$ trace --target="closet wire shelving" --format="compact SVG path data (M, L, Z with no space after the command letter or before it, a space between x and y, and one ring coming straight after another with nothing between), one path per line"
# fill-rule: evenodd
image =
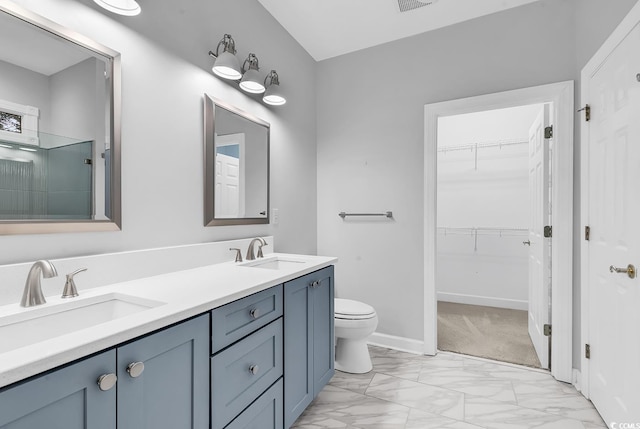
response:
M528 138L520 138L516 139L501 140L489 142L479 142L461 145L455 145L439 147L436 152L446 154L447 152L464 151L472 151L474 154L475 171L478 169L478 153L479 149L494 148L500 148L519 145L528 145L529 143Z
M466 235L473 236L474 240L474 251L478 251L478 237L483 235L488 236L511 237L527 237L529 233L529 228L498 227L438 227L438 233L446 236L449 235Z

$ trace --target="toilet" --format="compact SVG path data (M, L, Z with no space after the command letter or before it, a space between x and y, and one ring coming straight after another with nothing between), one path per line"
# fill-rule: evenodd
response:
M336 298L334 304L336 348L335 369L343 372L359 374L371 371L372 365L367 345L367 339L376 329L378 322L378 317L373 307L359 301Z

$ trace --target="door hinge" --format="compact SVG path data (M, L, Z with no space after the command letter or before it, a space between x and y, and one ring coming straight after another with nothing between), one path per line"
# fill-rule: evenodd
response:
M578 112L585 111L585 121L588 122L591 120L591 108L589 104L586 104L585 107L579 110L578 111Z
M551 139L553 136L553 126L549 126L544 128L544 138L547 139Z
M586 359L590 359L591 352L590 351L590 346L589 344L585 344L585 357Z
M544 237L547 238L551 238L552 236L552 226L545 226L544 229Z
M585 226L585 240L588 241L590 240L590 226Z
M543 329L544 335L547 336L551 336L552 331L552 327L551 324L544 324Z

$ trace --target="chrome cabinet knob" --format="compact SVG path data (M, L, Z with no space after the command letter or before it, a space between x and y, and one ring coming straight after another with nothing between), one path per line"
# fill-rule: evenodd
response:
M258 374L259 368L259 366L257 365L251 365L249 368L249 372L253 375L254 375Z
M316 281L318 280L311 282L310 285L312 288L315 288L319 286L320 285L320 281Z
M524 246L525 245L531 246L531 241L529 240L524 241L522 242Z
M109 374L104 374L99 377L97 381L98 386L101 391L107 391L113 388L115 385L117 381L117 377L116 375L112 373L107 373Z
M127 371L132 378L136 378L143 374L144 368L144 363L142 362L131 362L127 367Z
M258 308L254 308L250 310L250 316L254 319L256 319L260 317L260 311Z

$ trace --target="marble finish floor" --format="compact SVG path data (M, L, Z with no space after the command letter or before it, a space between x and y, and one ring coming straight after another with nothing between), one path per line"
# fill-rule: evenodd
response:
M422 356L376 347L370 347L374 368L369 374L357 375L338 372L294 425L296 429L344 428L349 429L565 429L591 429L607 427L591 403L570 385L556 381L546 372L443 352L434 357Z

